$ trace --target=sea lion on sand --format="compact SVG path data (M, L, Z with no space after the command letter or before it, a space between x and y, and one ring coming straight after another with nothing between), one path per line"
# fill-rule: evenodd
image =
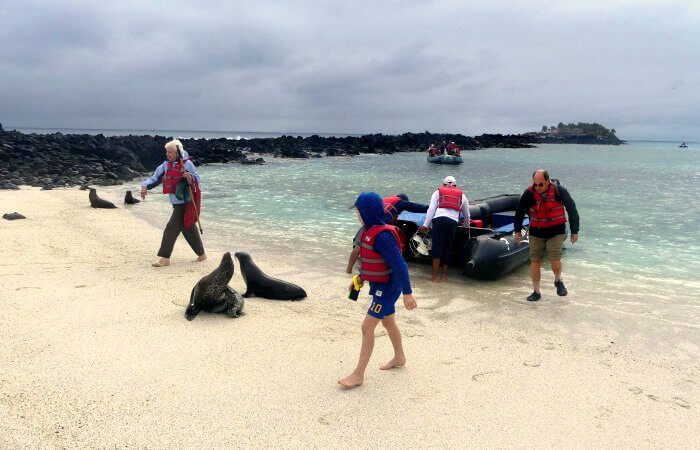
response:
M124 201L125 204L135 204L140 202L141 201L137 199L132 196L132 192L129 190L127 190L126 193Z
M222 258L220 265L212 272L201 279L195 285L192 290L189 304L185 313L186 320L193 320L200 311L205 311L215 313L225 313L231 317L235 318L244 315L243 311L244 301L243 296L227 285L234 273L234 265L230 252L227 252Z
M17 213L18 212L15 212L11 213L7 213L2 216L4 220L5 219L8 220L12 220L25 219L26 217L21 214Z
M89 197L90 203L93 208L117 208L113 203L103 199L99 198L96 193L96 189L92 188L89 188Z
M257 296L270 299L283 300L301 300L307 296L306 292L300 287L294 284L270 277L265 274L257 267L248 253L242 252L238 252L234 255L239 261L242 275L247 285L247 289L243 297Z

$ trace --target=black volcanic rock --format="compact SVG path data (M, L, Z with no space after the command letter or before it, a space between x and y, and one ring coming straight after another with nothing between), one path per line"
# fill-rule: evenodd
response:
M147 175L165 160L164 144L171 138L163 136L123 136L107 137L99 135L53 133L44 135L5 131L0 127L0 189L15 189L24 184L48 189L56 187L82 185L114 185ZM361 136L325 137L314 135L308 137L288 136L236 140L223 138L211 139L180 139L197 165L213 163L265 164L265 160L257 155L266 155L284 158L317 158L323 156L355 156L363 153L388 154L399 152L424 152L432 142L453 141L464 151L488 148L528 148L539 142L568 143L610 143L595 137L578 134L569 136L561 133L528 133L520 135L483 134L474 138L458 134L436 134L425 131L421 133L406 133L399 135L370 134ZM251 153L256 155L255 160L248 157Z

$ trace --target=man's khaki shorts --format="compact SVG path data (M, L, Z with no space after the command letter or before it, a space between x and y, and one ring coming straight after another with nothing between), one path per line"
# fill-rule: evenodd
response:
M530 257L531 261L540 262L544 259L545 250L548 255L549 260L561 260L562 254L563 244L567 236L566 234L560 234L547 239L545 239L529 236L529 241Z

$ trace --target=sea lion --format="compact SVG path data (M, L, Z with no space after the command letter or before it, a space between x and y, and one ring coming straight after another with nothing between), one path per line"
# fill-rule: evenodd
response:
M270 277L265 274L257 267L248 253L242 252L238 252L234 255L239 261L242 275L247 285L247 289L243 297L257 296L270 299L281 300L290 300L294 301L303 299L307 296L306 292L300 287L294 284Z
M185 313L185 317L190 321L194 319L200 311L205 311L215 313L225 313L231 317L235 318L244 315L243 309L244 303L243 296L227 285L234 273L234 266L230 251L223 255L220 265L215 270L198 281L193 288L191 292L190 301Z
M117 208L113 203L103 199L99 198L96 193L96 189L92 188L89 188L89 197L90 203L93 208Z
M18 212L14 212L12 213L7 213L2 216L4 218L2 219L10 220L25 219L26 217L21 214L17 213Z
M137 199L132 196L132 192L129 190L127 190L126 193L124 201L125 204L135 204L140 202L141 201Z

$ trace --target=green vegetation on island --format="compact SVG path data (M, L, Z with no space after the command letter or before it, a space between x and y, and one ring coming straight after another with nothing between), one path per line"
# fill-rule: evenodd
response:
M552 143L586 143L616 145L626 142L619 139L614 128L609 129L604 126L597 123L586 123L580 122L576 124L573 123L565 124L561 122L555 126L543 125L541 131L537 132L525 133L537 137L537 142Z

